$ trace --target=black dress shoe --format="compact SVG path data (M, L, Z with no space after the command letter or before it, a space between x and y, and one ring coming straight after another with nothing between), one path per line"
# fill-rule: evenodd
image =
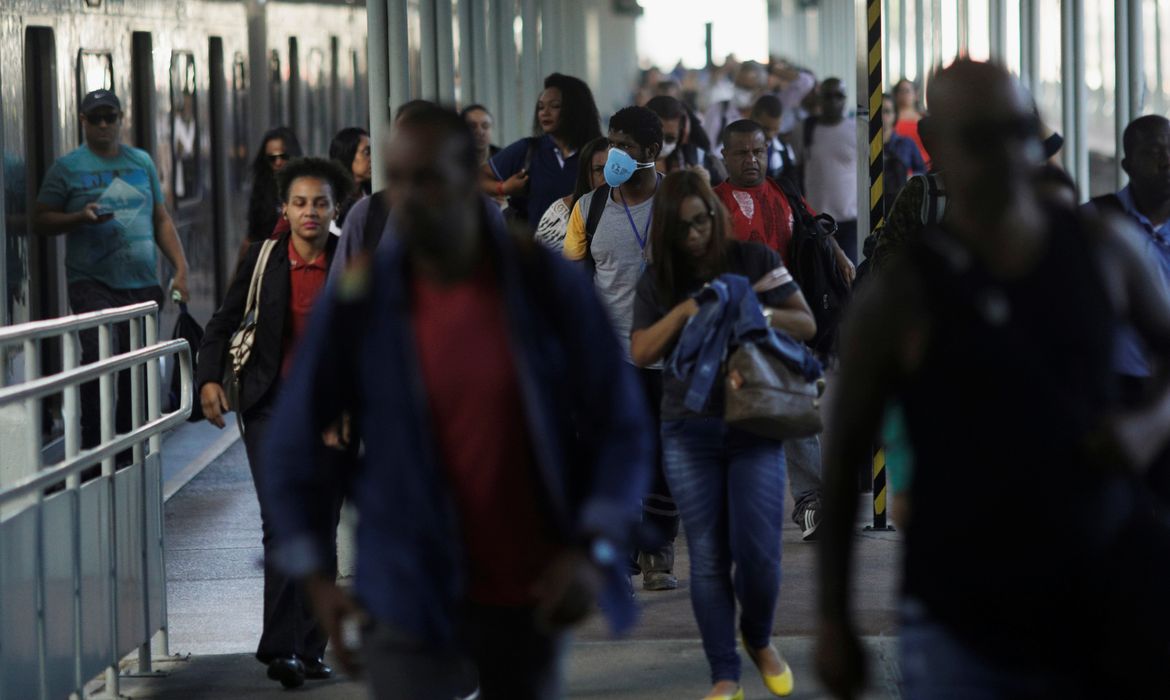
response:
M306 676L304 664L298 659L294 657L279 657L274 659L268 664L267 671L268 678L280 682L283 687L289 689L303 685Z
M305 670L304 675L306 679L315 680L320 680L332 678L334 674L333 669L320 658L308 659L302 661Z

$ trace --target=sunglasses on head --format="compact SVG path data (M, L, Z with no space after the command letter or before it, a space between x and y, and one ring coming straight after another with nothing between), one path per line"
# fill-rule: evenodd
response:
M117 112L104 112L101 113L86 115L86 121L95 125L115 124L121 117L121 113Z
M277 153L273 154L268 154L267 158L270 163L275 163L280 160L287 161L290 159L289 155L286 153Z

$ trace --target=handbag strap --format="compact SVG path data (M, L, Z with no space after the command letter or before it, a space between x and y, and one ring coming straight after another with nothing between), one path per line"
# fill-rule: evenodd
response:
M278 241L271 239L263 241L256 265L253 270L247 299L241 327L247 324L249 318L257 313L259 307L262 284L262 279L271 252Z

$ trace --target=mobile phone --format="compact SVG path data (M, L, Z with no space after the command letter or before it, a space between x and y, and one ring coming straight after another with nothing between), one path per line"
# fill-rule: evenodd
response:
M97 222L102 223L110 221L114 216L114 210L104 207L100 207L94 211L97 217Z

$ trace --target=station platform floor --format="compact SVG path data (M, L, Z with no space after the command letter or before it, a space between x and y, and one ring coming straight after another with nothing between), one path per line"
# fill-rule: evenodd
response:
M310 698L367 698L361 681L342 677L309 683L294 691L285 691L265 677L265 668L252 658L261 627L263 573L259 513L242 443L233 427L221 432L203 423L184 426L164 443L168 601L171 658L156 660L154 677L121 676L121 695L132 698L186 699L283 697L290 692ZM643 614L639 625L629 637L613 641L596 615L576 632L567 663L566 680L568 698L611 698L625 700L701 697L708 687L707 669L689 600L685 539L679 537L676 568L681 588L666 592L637 591ZM869 699L899 698L896 658L896 600L899 541L897 533L858 530L855 600L859 628L869 652ZM783 582L774 633L776 642L796 673L795 699L826 698L812 667L812 643L815 632L815 544L801 541L799 529L786 518L783 542ZM747 698L771 698L745 656L744 686ZM125 674L133 670L133 655L125 660ZM868 495L858 505L869 515Z

